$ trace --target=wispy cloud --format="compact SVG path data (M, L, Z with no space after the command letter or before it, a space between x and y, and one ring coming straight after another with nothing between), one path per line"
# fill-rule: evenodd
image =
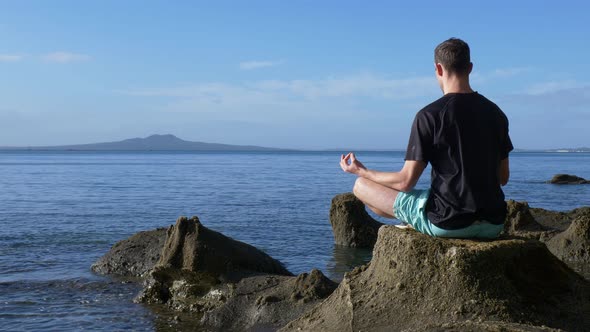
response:
M533 68L529 67L515 67L511 68L498 68L491 72L490 76L495 77L503 78L506 77L511 77L526 73L533 71Z
M251 70L269 67L272 67L280 65L284 63L283 59L280 61L247 61L239 63L239 68L242 70Z
M574 114L578 112L586 113L586 116L590 114L590 84L584 84L580 82L570 81L562 82L548 82L536 84L523 92L501 96L499 100L500 103L508 105L514 109L522 110L523 113L533 113L539 115L555 114L561 116L568 114ZM587 119L577 119L582 122Z
M563 80L561 81L553 81L537 83L533 85L526 89L525 93L532 95L538 95L556 92L557 91L568 90L586 86L590 84L586 84L573 80Z
M532 72L534 69L530 67L512 67L510 68L498 68L490 71L482 72L476 71L470 75L472 82L477 83L484 83L495 80L509 78L528 73Z
M163 88L148 88L120 91L124 94L152 98L161 97L155 102L148 102L161 111L192 113L202 119L272 122L290 126L294 123L303 121L302 119L313 118L315 122L354 123L360 114L373 115L386 113L388 117L395 117L397 113L412 116L408 108L400 105L419 101L423 104L441 94L434 77L391 78L368 73L339 77L330 77L322 79L282 80L265 80L240 83L228 83L212 82Z
M13 54L0 54L0 62L16 62L21 61L24 57L25 56Z
M68 52L58 51L60 52L54 52L43 55L41 57L44 61L56 63L67 63L87 61L91 59L91 57L85 54L83 54Z
M281 97L288 99L312 99L338 97L366 97L379 99L400 100L439 93L434 78L430 77L418 77L398 79L383 77L367 73L355 75L314 80L269 80L248 82L243 84L218 83L214 82L167 88L153 88L125 91L126 94L146 96L162 96L222 100L228 97L238 95L253 95Z

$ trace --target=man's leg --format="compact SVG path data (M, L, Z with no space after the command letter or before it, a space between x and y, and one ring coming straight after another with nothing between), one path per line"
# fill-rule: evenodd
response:
M398 193L396 190L384 186L365 178L359 177L356 181L353 190L353 192L357 198L367 205L372 211L381 216L388 218L395 218L393 212L394 203Z

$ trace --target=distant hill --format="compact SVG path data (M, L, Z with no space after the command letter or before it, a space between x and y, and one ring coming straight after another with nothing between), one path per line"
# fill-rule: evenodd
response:
M187 141L170 134L164 135L154 135L144 138L134 138L113 142L74 145L52 146L24 147L0 147L0 150L25 150L48 151L289 151L285 149L271 148L247 145L233 145L213 143Z

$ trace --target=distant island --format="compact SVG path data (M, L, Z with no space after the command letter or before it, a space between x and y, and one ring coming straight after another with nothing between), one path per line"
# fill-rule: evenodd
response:
M119 141L87 144L48 146L6 147L0 146L0 151L204 151L217 152L221 151L232 152L245 152L300 151L330 152L353 151L360 152L364 151L375 152L402 152L406 149L349 149L351 148L301 150L265 147L250 145L235 145L215 143L186 141L171 134L160 135L156 134L143 138L132 138ZM574 153L579 152L586 153L590 152L590 147L581 147L579 148L541 149L515 149L514 152Z
M514 152L536 152L555 153L585 153L590 152L590 148L586 147L580 147L578 148L570 148L548 149L515 149Z
M582 147L578 148L566 148L556 149L544 150L547 152L590 152L590 148L586 147Z
M234 145L214 143L198 142L187 141L170 134L163 135L152 135L145 138L133 138L120 141L100 143L71 145L53 146L17 147L0 147L0 150L21 151L25 150L28 151L293 151L288 149L272 148L248 145Z

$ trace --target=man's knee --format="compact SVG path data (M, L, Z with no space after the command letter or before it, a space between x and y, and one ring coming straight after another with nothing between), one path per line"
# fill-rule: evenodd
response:
M353 187L353 192L355 196L360 199L361 198L359 197L364 195L362 194L366 192L367 183L371 180L368 180L362 177L358 177L355 182L354 186Z

